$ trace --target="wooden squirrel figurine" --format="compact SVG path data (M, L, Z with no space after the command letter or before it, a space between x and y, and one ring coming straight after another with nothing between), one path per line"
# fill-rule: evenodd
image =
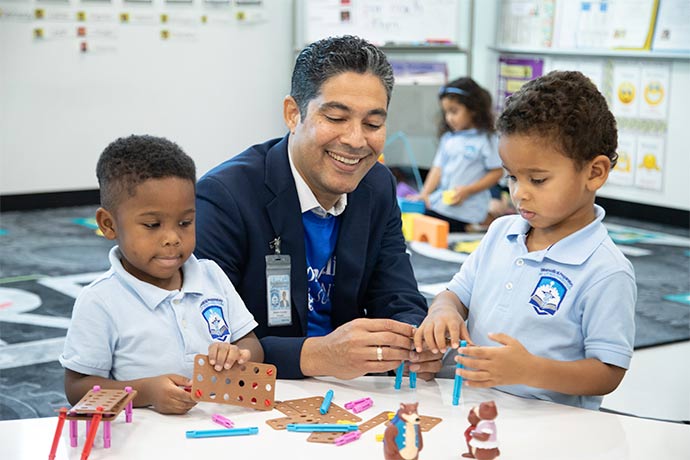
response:
M385 460L417 460L419 453L423 447L423 443L420 426L420 417L418 413L418 403L408 404L401 403L398 411L393 419L389 422L384 434L384 454Z
M497 408L494 401L481 402L479 407L473 407L468 414L468 421L470 425L464 433L468 449L467 453L462 454L462 457L469 458L475 458L479 460L493 460L499 457L500 453L498 446L495 419L497 416Z

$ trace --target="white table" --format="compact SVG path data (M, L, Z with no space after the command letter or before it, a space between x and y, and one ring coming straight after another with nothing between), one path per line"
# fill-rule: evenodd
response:
M349 381L333 379L279 380L276 385L276 400L285 400L324 395L329 388L334 390L333 403L343 407L346 402L368 396L374 400L374 407L358 414L365 421L383 411L396 411L400 402L419 402L420 414L443 418L442 422L424 435L424 448L420 455L421 460L459 459L465 448L463 433L468 425L466 419L470 408L482 401L493 399L498 408L497 428L502 460L633 459L686 460L690 458L690 426L615 415L515 397L493 390L479 390L463 387L460 406L451 406L453 381L442 379L431 382L418 381L416 390L409 389L405 378L401 390L393 390L394 379L386 377L364 377ZM108 459L146 460L205 459L312 459L327 460L350 459L383 459L383 445L375 440L375 435L384 431L383 424L363 434L360 440L341 446L306 442L308 434L273 430L264 421L285 416L276 410L266 412L219 404L201 403L184 416L165 416L147 409L135 409L133 423L126 425L123 413L112 423L112 447L104 450L100 428L89 458L93 460ZM48 458L57 419L52 418L0 421L0 460L34 460ZM259 426L259 434L251 436L193 439L185 438L186 430L206 430L223 428L210 421L213 413L219 413L234 421L236 427ZM79 459L85 438L85 423L79 422L79 447L70 448L67 423L58 447L56 460Z

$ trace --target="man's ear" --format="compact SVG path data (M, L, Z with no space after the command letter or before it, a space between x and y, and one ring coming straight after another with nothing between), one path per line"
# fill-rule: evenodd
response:
M296 102L293 97L288 95L284 100L284 106L283 110L284 120L292 135L296 127L300 121L300 115L299 108Z
M110 240L114 240L117 238L117 234L115 226L115 221L111 213L103 207L99 207L96 212L96 221L100 230L103 234L106 239Z
M593 192L597 190L603 186L607 180L611 167L611 162L610 158L603 154L597 156L588 163L588 176L587 189Z

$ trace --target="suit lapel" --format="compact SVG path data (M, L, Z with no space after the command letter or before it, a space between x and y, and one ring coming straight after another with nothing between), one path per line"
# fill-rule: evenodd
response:
M347 207L341 216L341 220L336 252L335 292L331 295L332 305L332 321L334 328L359 316L357 301L365 268L367 262L368 236L370 232L370 223L371 209L373 197L370 187L366 184L360 183L356 190L349 194Z
M287 153L287 136L268 151L266 158L265 186L274 193L275 197L267 203L266 210L274 232L272 239L277 237L281 237L281 253L291 255L291 283L292 301L298 314L303 333L307 332L307 297L306 260L304 240L304 233L299 201L294 180L292 176ZM266 244L268 249L269 240Z

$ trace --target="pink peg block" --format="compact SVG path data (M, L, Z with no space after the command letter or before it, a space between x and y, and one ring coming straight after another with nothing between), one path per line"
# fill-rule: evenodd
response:
M351 409L358 405L367 401L372 401L372 405L374 403L373 402L370 397L367 397L359 399L346 403L344 407L347 409Z
M360 439L362 433L358 430L349 432L335 439L334 442L335 445L340 446Z
M234 422L219 414L214 414L212 417L212 421L226 428L233 428L234 426Z

